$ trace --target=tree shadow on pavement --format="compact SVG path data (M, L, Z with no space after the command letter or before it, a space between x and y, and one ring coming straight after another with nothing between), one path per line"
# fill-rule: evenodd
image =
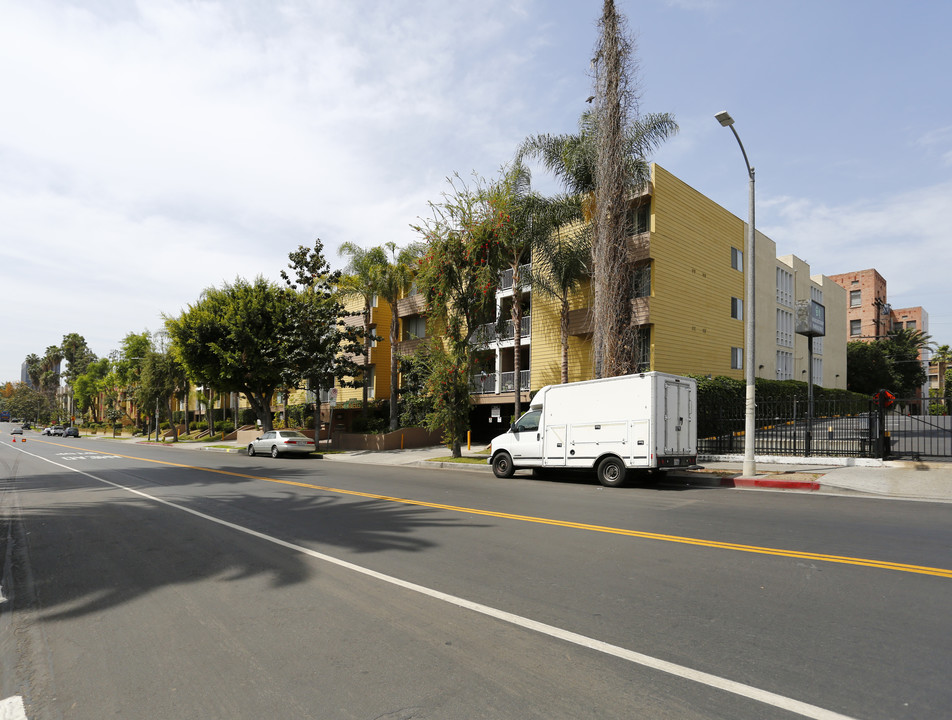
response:
M286 489L277 494L218 493L214 496L162 492L160 503L75 473L15 479L17 508L10 502L0 502L0 545L9 537L13 540L14 576L18 585L33 583L24 590L41 620L58 620L99 613L165 588L184 588L201 582L228 583L261 580L272 589L307 581L316 574L316 563L296 547L345 556L352 553L421 552L438 546L434 529L463 529L480 527L440 510L373 499L356 499L310 489L307 494ZM0 500L12 490L13 480L0 481ZM22 596L12 606L20 609Z

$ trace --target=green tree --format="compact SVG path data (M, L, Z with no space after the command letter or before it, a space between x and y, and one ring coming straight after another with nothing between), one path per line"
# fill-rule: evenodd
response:
M138 402L142 407L150 409L160 407L164 408L170 424L173 442L178 442L178 429L173 420L173 400L177 397L181 397L188 392L189 381L186 369L168 349L159 344L145 355L142 366L141 380L137 395ZM157 428L161 414L154 419Z
M319 238L312 249L302 245L289 254L291 275L282 269L281 275L291 292L296 294L296 301L290 314L284 345L287 349L287 365L283 380L284 386L296 386L302 378L315 396L315 438L320 439L320 390L333 387L335 378L344 385L348 384L346 379L358 377L362 368L351 359L363 351L364 335L360 329L346 323L344 318L352 314L344 310L338 288L341 278L341 271L332 272L323 254L323 244Z
M932 347L931 337L920 330L903 328L890 333L888 337L881 341L892 378L892 390L899 398L909 398L915 395L928 379L921 359L923 350Z
M27 374L31 383L34 388L39 388L40 384L41 366L41 358L37 355L31 352L25 359Z
M385 262L379 268L376 280L376 290L378 295L390 305L391 317L389 332L390 352L390 408L389 427L392 432L399 427L399 376L398 357L396 346L399 339L399 319L396 309L397 301L406 295L411 287L423 248L417 244L412 244L398 252L396 244L388 241L385 245Z
M372 308L379 289L380 277L387 262L385 251L380 247L365 249L353 243L345 242L339 248L340 255L348 258L345 274L340 277L339 286L340 293L345 297L355 297L363 300L363 333L364 337L362 379L362 416L366 422L368 416L369 374L366 370L370 357L371 344L377 337L371 325Z
M578 291L590 272L591 255L590 234L587 227L571 227L561 226L540 242L534 252L530 279L533 290L553 298L559 304L561 360L560 365L560 382L568 383L569 314L570 310L569 302L572 294Z
M5 402L6 409L10 410L12 415L35 422L48 418L54 410L47 394L24 383L18 383L14 386L12 395Z
M952 362L952 349L947 343L936 347L931 360L938 362Z
M520 152L538 159L563 182L569 192L583 195L584 216L592 222L592 278L594 329L592 344L596 378L633 372L637 365L635 328L631 324L631 262L628 251L628 210L632 195L641 192L650 179L649 155L679 128L670 114L639 115L633 41L629 39L624 18L618 14L613 0L605 0L599 25L600 33L595 53L595 109L580 118L579 134L529 137Z
M404 355L399 358L400 371L403 381L400 390L400 422L403 427L427 426L428 418L435 410L435 403L434 399L427 390L427 382L432 374L430 367L428 345L422 343L412 355Z
M120 401L131 401L131 408L133 412L130 416L137 428L142 425L141 408L137 395L141 379L142 369L145 359L152 349L152 335L147 329L139 333L130 332L121 340L119 349L111 354L112 365L111 370L113 378L116 384L117 394L116 399Z
M531 174L518 158L515 162L504 170L499 180L489 186L487 200L490 213L495 220L497 241L500 249L500 269L512 273L513 298L510 310L515 348L514 357L514 412L517 417L521 415L521 343L523 311L522 290L529 285L524 266L531 262L535 249L548 239L560 226L580 219L580 202L568 197L548 198L531 189Z
M868 395L873 395L882 389L894 390L893 381L883 344L879 342L852 341L847 344L847 390Z
M486 183L478 178L474 187L469 187L455 176L440 203L430 203L432 217L415 227L424 239L426 247L418 269L417 283L426 300L428 322L446 342L430 341L432 379L429 386L434 397L440 398L428 422L429 427L443 429L445 442L451 446L454 457L459 457L469 420L470 383L473 349L470 341L479 326L491 320L495 309L495 293L503 260L502 247L499 241L500 227L507 221L493 212Z
M111 362L109 358L101 358L91 362L86 366L85 371L73 378L73 403L80 414L88 417L91 413L93 421L99 421L97 401L101 393L106 393L109 389L107 385L107 379L111 370Z
M293 290L282 287L259 276L252 282L239 278L219 289L212 287L205 290L197 301L176 317L165 317L166 328L172 340L172 352L187 371L192 380L212 383L220 392L239 392L244 394L265 430L272 429L271 401L276 389L283 386L288 376L288 344L295 336L293 331L296 296Z

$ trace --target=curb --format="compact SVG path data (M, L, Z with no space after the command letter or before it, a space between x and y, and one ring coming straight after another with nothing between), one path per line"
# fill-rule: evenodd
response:
M747 478L740 477L722 479L722 486L737 488L756 488L789 490L810 491L816 491L820 489L821 485L819 481L788 480L774 479L767 476Z

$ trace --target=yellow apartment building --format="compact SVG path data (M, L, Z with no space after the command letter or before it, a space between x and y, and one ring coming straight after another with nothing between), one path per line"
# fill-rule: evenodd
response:
M637 356L643 370L743 378L745 323L745 222L654 163L651 183L641 196L632 199L629 222L631 250L637 263L632 283L632 323L639 328ZM756 247L756 375L762 378L807 381L809 360L806 337L795 334L796 300L815 300L826 307L826 337L814 339L813 355L814 383L826 387L846 388L847 292L827 277L811 273L807 263L793 255L777 257L775 242L758 232ZM487 438L507 427L514 409L515 392L520 392L525 408L532 392L560 380L561 354L559 311L556 301L527 287L522 290L523 316L521 345L515 348L511 316L513 293L511 271L502 273L496 297L496 320L475 333L475 364L472 382L474 406L472 421L474 436ZM570 301L569 334L569 382L592 378L590 291L585 286ZM424 298L412 292L395 305L400 324L399 353L411 353L427 335ZM368 365L373 399L389 397L390 344L385 338L372 347ZM371 310L371 325L381 336L387 336L391 309L380 301ZM339 402L360 399L361 389L340 389ZM520 378L514 376L514 357L520 352Z

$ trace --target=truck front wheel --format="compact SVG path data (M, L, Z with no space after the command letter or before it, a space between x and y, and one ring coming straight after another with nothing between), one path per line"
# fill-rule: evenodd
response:
M512 477L515 469L513 465L511 456L506 451L500 451L494 458L492 464L492 469L496 478L508 478Z
M597 470L598 479L601 484L608 487L617 487L622 486L625 482L627 474L627 470L623 462L619 459L615 457L607 457L599 463Z

